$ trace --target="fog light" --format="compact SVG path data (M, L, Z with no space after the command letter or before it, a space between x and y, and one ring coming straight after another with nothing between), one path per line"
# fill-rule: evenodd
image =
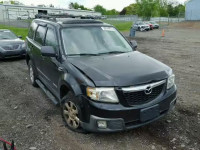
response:
M105 121L99 121L97 122L98 128L103 128L103 129L107 128L107 122Z

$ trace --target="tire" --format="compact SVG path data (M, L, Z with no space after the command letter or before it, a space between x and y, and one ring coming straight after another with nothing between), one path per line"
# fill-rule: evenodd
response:
M80 101L73 93L74 92L68 92L68 94L62 99L61 108L61 112L62 118L66 127L71 130L76 132L83 133L87 133L87 131L86 131L81 127L81 123L80 118L82 114L81 115L80 103L79 105Z
M31 83L34 87L38 87L37 83L36 82L36 74L33 67L31 59L28 64L29 75Z

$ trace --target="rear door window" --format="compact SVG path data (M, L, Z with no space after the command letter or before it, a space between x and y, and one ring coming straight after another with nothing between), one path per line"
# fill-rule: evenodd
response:
M38 28L36 32L35 39L35 40L38 44L43 45L44 38L46 33L46 27L40 26L38 26Z

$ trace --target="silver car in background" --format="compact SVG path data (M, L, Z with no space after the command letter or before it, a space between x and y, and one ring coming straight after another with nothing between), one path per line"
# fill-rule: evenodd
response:
M150 30L150 26L147 24L141 21L137 22L133 25L133 27L134 29L140 31L149 31Z
M21 40L21 39L20 35L19 37L14 34L14 33L9 30L5 29L0 29L0 59L8 58L13 57L21 57L25 56L26 50L26 48L25 41Z
M18 15L17 20L24 20L31 19L31 16L26 14L20 16L19 17Z

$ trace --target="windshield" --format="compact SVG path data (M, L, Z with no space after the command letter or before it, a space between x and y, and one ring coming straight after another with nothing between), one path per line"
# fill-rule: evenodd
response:
M10 31L6 31L8 30L4 31L0 31L0 40L9 39L17 39L17 36L13 33Z
M144 22L140 22L137 24L141 25L145 25L145 23Z
M128 43L115 28L111 27L75 27L71 28L66 28L62 29L62 33L64 48L67 55L72 55L91 54L102 54L118 52L121 53L131 52L132 48Z
M153 21L149 22L152 24L156 24L157 23Z

